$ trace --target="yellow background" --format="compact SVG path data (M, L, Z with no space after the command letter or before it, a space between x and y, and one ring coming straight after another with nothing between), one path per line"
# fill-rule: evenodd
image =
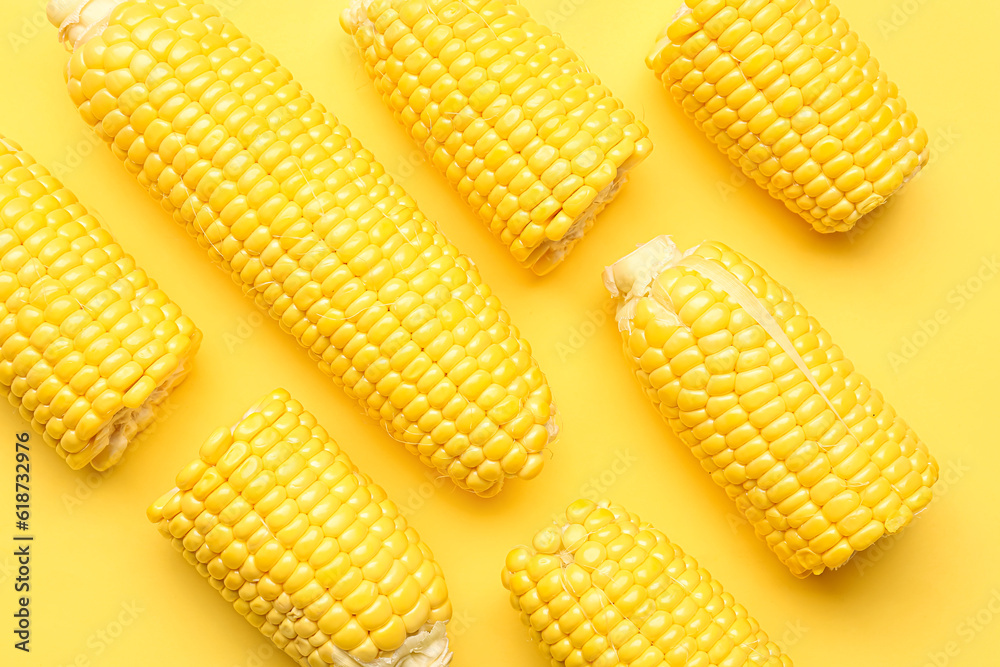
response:
M38 0L6 0L0 9L0 129L49 167L66 166L65 180L206 334L194 373L172 398L171 415L144 437L117 470L105 476L72 471L33 437L33 651L29 658L12 649L13 438L25 425L11 409L0 408L0 664L237 667L291 665L219 598L145 520L144 508L172 485L174 475L214 427L232 424L252 402L276 386L287 386L408 512L446 571L457 615L454 644L458 667L527 667L545 664L512 610L498 577L505 554L580 495L607 495L653 522L710 569L802 666L995 666L1000 648L1000 619L984 610L978 630L966 622L1000 593L999 421L1000 279L974 280L1000 253L1000 205L997 198L1000 6L992 0L841 0L840 7L894 78L932 137L933 164L854 234L823 237L740 176L683 115L642 62L656 35L680 4L675 0L524 0L530 10L557 30L649 126L656 150L566 263L546 279L535 279L515 263L424 160L379 102L337 20L345 0L225 0L220 3L241 28L282 59L310 91L350 126L456 243L476 260L529 341L553 388L565 429L542 476L531 483L512 483L493 501L479 500L439 481L372 423L297 349L142 191L105 147L97 145L65 93L61 70L66 60ZM617 331L610 323L600 270L639 243L666 232L685 247L704 239L722 240L754 258L794 291L927 442L945 472L939 496L904 534L833 574L797 581L752 533L645 399L624 363ZM919 332L940 310L946 320L930 337Z

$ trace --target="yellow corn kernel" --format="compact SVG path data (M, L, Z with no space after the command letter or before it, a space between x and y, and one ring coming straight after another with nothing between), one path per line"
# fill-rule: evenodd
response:
M40 435L76 470L88 465L102 471L120 461L130 441L162 413L162 403L188 373L201 339L200 331L115 242L107 230L79 204L73 194L13 141L0 136L0 286L6 298L0 302L0 385ZM154 364L169 357L171 365L167 373Z
M698 664L707 667L726 665L760 665L768 667L790 667L792 662L738 603L710 575L661 532L619 506L603 501L580 500L570 505L565 514L535 536L532 549L518 548L509 553L500 580L512 594L511 603L529 627L532 639L558 667L626 664L648 666ZM588 542L580 536L593 535Z
M292 655L300 666L409 662L417 656L444 667L451 662L446 626L452 615L443 574L427 548L391 502L385 502L386 493L356 469L349 458L307 412L283 390L276 390L257 404L231 429L217 430L201 449L200 458L177 474L177 488L157 500L146 512L150 521L187 556L209 564L202 572L218 590L240 589L235 608L281 648L289 640L288 627L301 639ZM329 526L315 527L302 505L304 495L294 489L296 478L272 488L273 497L287 499L276 508L266 498L238 491L229 483L246 476L233 467L238 459L275 479L285 478L287 466L307 471L316 488L317 501L350 518L338 531L356 533L371 547L365 552L343 550L341 542L322 538ZM313 526L293 539L279 532L228 528L239 520L241 527L250 518L252 527L279 521L284 525ZM314 562L322 542L327 565L314 569ZM407 544L416 552L393 553L391 544ZM271 437L279 426L285 430L287 440ZM364 571L351 566L352 560L364 560ZM268 623L253 622L264 611ZM355 491L348 496L339 494L345 487ZM296 435L305 426L304 438ZM193 523L186 516L198 516Z
M626 356L657 407L718 483L724 486L756 530L791 571L800 578L840 567L855 553L870 546L882 536L898 532L930 501L939 466L915 433L854 368L831 339L782 286L751 261L722 244L706 242L684 254L666 237L658 237L606 270L605 283L616 298ZM703 351L729 344L733 345L708 356Z
M692 119L748 177L767 187L769 192L821 232L847 231L921 171L930 157L926 134L875 60L830 0L812 0L808 3L779 0L760 0L738 3L740 10L717 1L688 0L645 61ZM766 166L771 155L777 156L788 173ZM854 164L862 168L845 179L839 178ZM831 181L817 181L817 164ZM736 117L749 122L749 127L735 123ZM803 167L803 152L813 160ZM785 124L790 120L792 135ZM801 150L796 150L801 135Z
M487 497L498 492L507 478L531 479L543 468L546 447L556 431L550 388L508 315L471 262L451 245L366 149L271 57L213 9L201 4L118 0L104 32L90 23L104 19L86 11L63 26L63 38L77 46L71 60L70 87L85 119L97 128L143 184L269 314L395 438L462 487ZM112 355L120 344L113 338L78 346L88 365L100 361L113 391L123 390L137 372L128 355ZM426 61L402 20L392 29L396 71ZM189 332L175 333L161 359L140 364L158 383L175 370ZM97 381L67 355L53 369L76 379L82 392ZM495 152L477 144L466 146L470 159L482 164L509 160L507 148ZM74 288L107 310L119 307L99 283ZM54 400L65 423L82 418L71 397L56 393ZM496 133L483 122L470 125L465 115L450 120L486 142ZM493 441L487 455L471 463L466 450ZM488 189L498 187L490 175L468 183ZM481 411L475 402L485 392L491 405ZM167 22L184 30L150 30ZM502 360L505 373L491 373ZM105 123L103 114L114 114L114 123ZM456 367L463 379L447 376Z
M652 147L647 130L552 31L538 23L516 2L488 3L478 0L463 0L432 10L425 0L352 0L340 19L344 30L351 34L382 97L408 131L519 262L541 275L553 269L571 250L626 181L630 169L646 158ZM507 174L512 168L514 155L529 167L513 183ZM745 21L725 34L725 40L738 40L749 27ZM461 12L466 30L455 30L449 13ZM506 186L519 198L508 203ZM443 49L443 36L455 35Z

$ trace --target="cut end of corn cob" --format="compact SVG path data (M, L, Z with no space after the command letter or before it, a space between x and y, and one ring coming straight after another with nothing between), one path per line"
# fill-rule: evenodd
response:
M597 217L627 181L628 171L645 159L652 148L647 128L610 92L558 35L531 19L526 10L516 2L420 0L353 0L341 16L342 28L352 36L383 100L434 164L519 261L540 275L553 270L593 225Z
M839 567L884 536L900 531L930 502L939 467L926 446L843 355L830 336L791 294L753 262L722 244L706 242L682 253L668 237L657 238L605 271L605 283L618 301L618 319L628 358L648 396L718 484L723 487L774 552L799 577Z
M511 594L511 602L544 654L557 666L584 665L615 667L622 665L699 665L705 667L728 665L785 667L793 664L747 612L711 576L661 532L618 505L581 500L570 505L564 516L536 534L530 547L521 547L509 552L502 575L503 584Z
M531 479L540 473L555 430L551 389L519 332L470 259L460 254L353 135L296 83L289 72L209 5L165 0L124 0L114 8L105 28L78 42L68 67L68 91L84 117L149 192L274 319L395 439L457 485L483 496L495 495L509 478Z
M231 429L218 429L201 448L200 457L179 472L175 487L147 510L147 516L236 610L303 667L447 667L452 659L445 627L451 616L451 605L442 573L431 552L381 488L358 470L312 415L280 388L256 405Z
M556 240L546 240L539 249L533 263L530 264L531 270L538 275L544 275L550 272L567 257L572 249L585 235L593 226L597 218L618 194L627 182L629 177L629 172L635 165L622 167L617 170L613 181L601 191L580 216L573 221L563 237Z
M75 470L89 465L103 471L117 463L134 437L155 420L166 397L186 376L202 335L120 246L107 231L55 177L12 141L0 136L0 385L19 412Z
M173 389L185 379L189 370L184 359L180 359L175 370L168 375L138 407L121 407L101 429L90 446L95 453L88 463L96 470L103 471L112 467L121 460L130 442L147 427L156 421L158 416L162 413L162 405ZM71 467L82 468L79 457L72 457ZM67 462L71 457L67 455Z
M673 21L664 29L647 63L693 120L742 171L821 232L847 231L916 175L929 159L928 135L875 59L830 0L747 0L728 2L688 0Z

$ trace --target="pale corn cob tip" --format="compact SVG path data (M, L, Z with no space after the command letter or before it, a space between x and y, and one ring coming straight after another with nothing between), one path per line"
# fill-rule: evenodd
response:
M533 479L545 464L545 451L557 432L551 391L526 342L471 261L456 250L352 134L296 83L289 72L209 5L168 0L124 1L115 8L104 30L77 44L68 69L68 89L82 115L153 197L163 205L256 302L281 324L366 412L427 465L480 496L496 495L509 478Z
M195 326L118 245L110 234L55 177L12 141L0 136L0 385L8 399L72 468L108 469L120 460L130 442L156 418L167 395L188 373L202 336Z
M662 533L616 504L580 500L569 506L565 515L536 534L530 547L519 547L508 554L501 579L531 636L555 667L589 665L594 667L688 665L707 667L759 665L769 667L787 667L793 664L759 626L758 622L707 572Z
M882 537L900 531L930 502L939 467L925 445L846 358L823 328L790 293L753 262L722 244L707 242L681 253L668 237L658 238L607 270L604 278L618 301L618 317L627 356L648 396L714 479L727 492L769 546L797 577L838 568Z
M201 448L200 457L179 472L176 487L154 503L146 515L235 609L302 667L447 667L452 660L445 626L451 617L451 605L442 573L431 552L379 486L359 472L312 415L280 388L252 408L230 429L218 428Z
M742 171L821 232L847 231L916 175L929 159L928 135L871 53L829 0L688 0L662 33L646 62L692 119Z
M433 163L521 264L542 275L554 269L593 225L597 217L625 184L630 170L644 160L653 147L646 126L617 99L555 33L531 19L524 7L513 1L352 0L341 16L342 28L351 34L384 101Z
M78 45L99 34L106 28L111 11L125 0L50 0L47 6L47 15L49 22L59 29L59 38L68 50L72 50Z

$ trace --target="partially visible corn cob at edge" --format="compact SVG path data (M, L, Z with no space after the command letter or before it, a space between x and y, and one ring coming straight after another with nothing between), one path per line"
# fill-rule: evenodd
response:
M687 0L646 61L691 118L742 171L821 232L847 231L862 217L879 206L926 164L929 157L928 136L868 49L829 0Z
M511 593L511 602L554 667L660 667L667 666L732 667L759 665L768 667L791 666L792 662L723 587L661 532L618 505L580 500L569 506L564 517L536 534L530 548L520 547L510 552L502 576L503 584Z
M683 254L668 238L660 236L606 270L605 283L618 301L617 317L628 357L647 395L717 483L724 488L763 539L797 577L839 567L884 536L899 532L930 502L939 467L925 445L844 356L830 336L794 297L756 264L720 243L702 243Z
M556 430L550 390L529 349L472 262L453 247L351 133L296 83L288 71L209 5L168 0L95 0L76 13L80 0L50 3L50 17L75 50L68 69L68 88L82 115L155 198L185 226L261 308L267 310L364 409L421 460L479 495L495 495L508 477L532 478L542 469L545 449Z
M451 605L442 572L429 550L382 489L359 471L309 412L283 390L275 390L230 429L219 428L201 448L200 457L177 474L176 487L148 509L148 517L194 567L254 626L303 667L445 667L452 662L445 627L451 616Z
M0 137L0 384L10 401L72 468L107 469L119 461L132 438L153 421L163 400L187 375L202 336L195 326L118 245L110 234L56 178L11 140Z
M353 0L342 16L343 28L354 36L368 72L387 105L436 166L519 262L541 275L553 269L592 226L598 214L614 198L627 179L629 170L646 158L652 147L646 127L610 92L558 35L534 21L516 0Z

